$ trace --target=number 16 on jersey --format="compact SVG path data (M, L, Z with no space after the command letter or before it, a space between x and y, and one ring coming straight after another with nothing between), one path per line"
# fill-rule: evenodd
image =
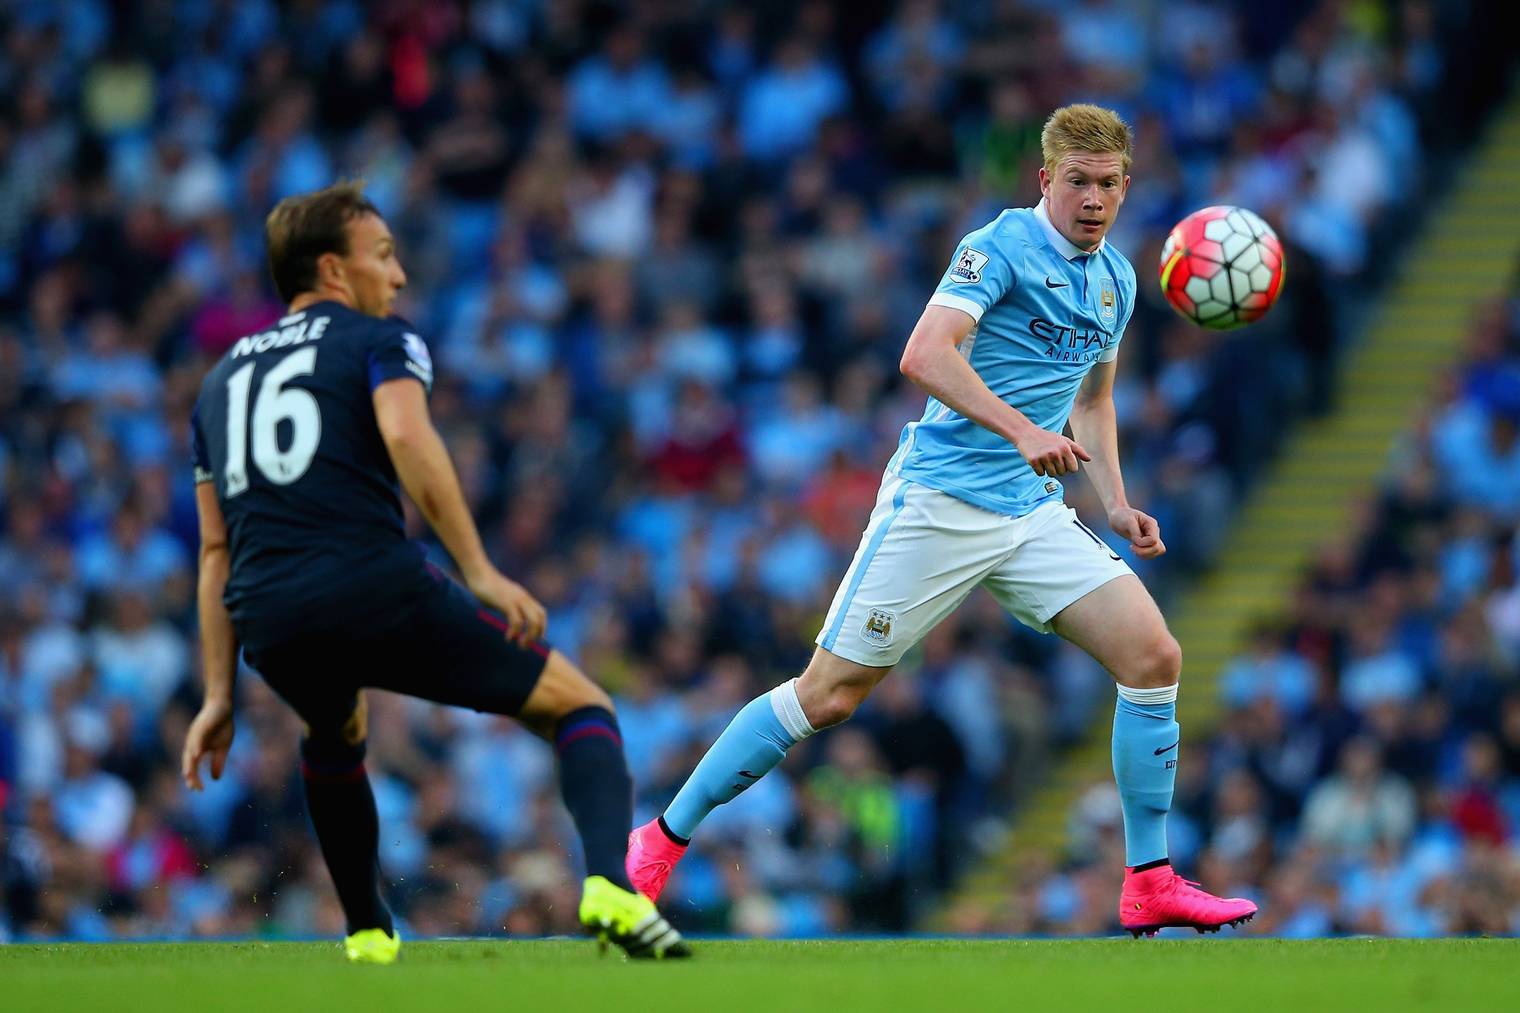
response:
M250 438L253 463L269 481L283 486L295 482L307 471L316 454L321 434L321 412L316 398L309 391L285 385L293 379L314 374L318 349L310 346L291 353L275 364L263 377L250 414L249 404L256 362L248 362L226 380L228 403L225 496L230 499L249 488L247 465ZM292 430L288 447L280 448L279 430L281 421L289 421Z

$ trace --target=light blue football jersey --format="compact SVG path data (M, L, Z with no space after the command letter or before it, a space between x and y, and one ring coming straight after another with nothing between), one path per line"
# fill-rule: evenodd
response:
M1069 242L1051 224L1043 202L1038 207L1005 210L995 220L965 237L929 303L961 310L977 322L958 349L989 388L1040 427L1053 432L1063 431L1080 384L1095 362L1113 360L1135 304L1136 278L1132 265L1105 240L1089 255ZM1036 475L1013 445L931 397L922 418L906 425L887 471L996 513L1019 517L1063 493L1060 481Z

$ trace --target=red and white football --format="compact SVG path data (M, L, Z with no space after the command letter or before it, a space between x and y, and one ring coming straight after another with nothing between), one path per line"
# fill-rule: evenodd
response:
M1280 240L1268 224L1251 210L1231 206L1211 206L1190 214L1174 227L1164 243L1159 266L1160 283L1167 301L1182 315L1201 327L1218 330L1234 329L1261 319L1278 299L1284 278L1284 259Z

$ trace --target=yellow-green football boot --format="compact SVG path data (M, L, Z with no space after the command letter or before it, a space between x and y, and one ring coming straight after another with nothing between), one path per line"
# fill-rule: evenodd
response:
M677 931L663 918L650 900L641 894L624 890L602 876L592 876L585 879L579 913L580 921L587 931L598 938L604 948L610 942L621 948L630 958L643 959L687 958L691 956L691 951Z
M348 960L352 962L385 965L394 964L398 958L401 944L399 932L388 934L378 928L359 930L344 939L344 949Z

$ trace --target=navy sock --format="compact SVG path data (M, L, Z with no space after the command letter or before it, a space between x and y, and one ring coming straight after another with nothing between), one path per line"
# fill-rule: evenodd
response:
M562 798L578 830L584 850L588 874L602 876L624 889L633 890L626 873L627 839L632 826L632 785L623 751L622 741L615 717L602 707L583 707L561 718L553 742L559 759Z
M365 746L342 743L315 743L309 739L302 742L302 772L308 808L323 856L345 914L349 935L364 929L381 928L388 934L395 933L391 914L380 895L378 856L378 818L373 794L364 765Z

